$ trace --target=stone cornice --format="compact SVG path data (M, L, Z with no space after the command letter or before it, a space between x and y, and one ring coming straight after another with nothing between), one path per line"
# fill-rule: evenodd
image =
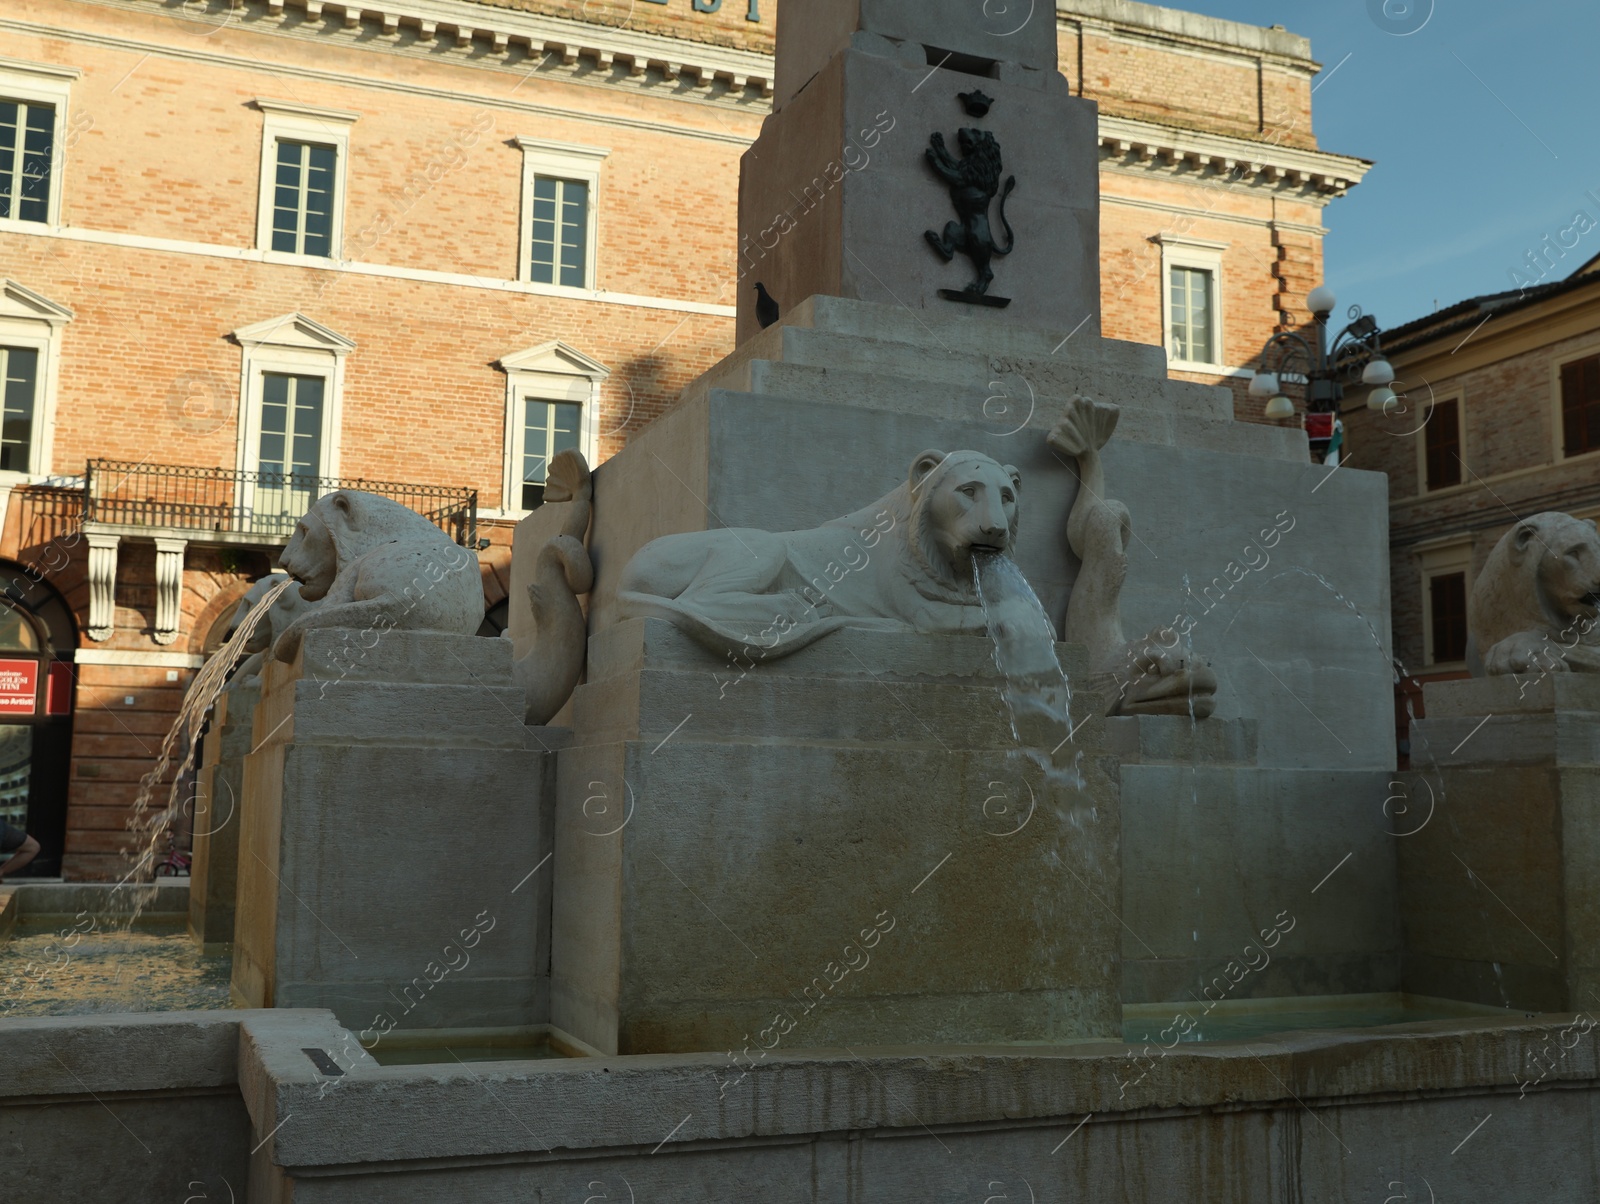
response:
M769 55L459 0L201 0L189 0L179 8L172 0L122 0L125 7L166 9L175 21L285 32L347 41L352 45L428 54L464 64L484 62L501 67L530 64L544 70L601 77L600 81L646 88L661 88L700 99L743 101L749 92L762 99L772 94L773 59Z
M1236 176L1231 182L1238 185L1298 188L1311 198L1328 199L1341 196L1361 181L1373 165L1368 161L1327 152L1287 146L1102 114L1098 120L1102 159L1134 169L1174 172L1184 169L1213 172L1215 177Z

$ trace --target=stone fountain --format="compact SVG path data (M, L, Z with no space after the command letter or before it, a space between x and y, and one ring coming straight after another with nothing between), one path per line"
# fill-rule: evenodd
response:
M1408 987L1493 1005L1480 970L1510 926L1452 930L1445 908L1401 907L1460 847L1396 830L1383 479L1309 465L1303 432L1235 423L1228 391L1169 379L1162 350L1100 337L1096 113L1058 74L1054 22L1015 7L935 0L823 0L781 13L775 110L743 164L739 348L595 472L569 456L515 539L508 639L475 638L483 606L465 556L425 522L345 492L318 501L283 557L309 608L272 623L256 701L235 690L210 781L235 771L239 801L233 1011L0 1022L18 1150L46 1149L63 1108L107 1151L131 1134L146 1148L22 1173L43 1199L474 1200L1326 1199L1465 1198L1486 1184L1538 1198L1590 1200L1595 1041L1574 1021L1539 1082L1572 1089L1523 1099L1554 1024L1464 1003L1387 1031L1338 1020ZM1582 807L1581 682L1552 675L1515 730L1571 815ZM1533 958L1508 1004L1577 1008L1590 963L1557 975ZM1565 896L1571 931L1587 931L1585 847L1569 839ZM1503 676L1426 723L1458 726L1475 706L1511 709ZM753 309L757 278L781 306L765 329ZM1260 1026L1275 1010L1317 1019Z

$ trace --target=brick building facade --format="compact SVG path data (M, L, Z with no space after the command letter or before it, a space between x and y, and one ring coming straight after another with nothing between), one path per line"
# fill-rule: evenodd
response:
M413 483L419 509L450 509L460 538L488 540L490 560L538 492L542 458L571 442L599 462L672 404L681 388L732 348L738 271L735 214L739 160L769 110L777 0L407 0L376 7L342 0L12 0L0 14L0 173L0 218L0 348L13 347L0 471L0 558L18 604L59 610L50 640L62 715L43 720L29 814L47 849L38 867L84 878L117 872L129 805L188 682L247 583L269 569L310 479ZM1062 0L1057 7L1062 67L1075 91L1101 104L1103 333L1170 346L1176 374L1237 387L1241 418L1256 418L1245 366L1274 329L1301 321L1301 299L1320 274L1323 207L1361 179L1367 163L1319 150L1311 129L1311 47L1297 36L1118 0Z
M1464 301L1385 333L1384 348L1397 373L1396 401L1380 412L1356 407L1345 415L1349 464L1389 475L1392 626L1395 654L1417 682L1464 676L1469 672L1468 632L1472 585L1501 537L1519 519L1550 509L1600 519L1600 261L1590 261L1566 279ZM1407 704L1421 717L1421 689L1408 683L1396 721L1405 729Z

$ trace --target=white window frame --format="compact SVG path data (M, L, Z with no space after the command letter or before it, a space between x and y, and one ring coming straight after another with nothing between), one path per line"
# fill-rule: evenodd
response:
M0 99L52 105L55 112L46 220L43 224L14 217L0 218L0 230L26 232L60 226L63 182L67 150L68 110L72 83L82 75L76 68L0 58Z
M520 136L513 139L523 154L518 268L516 280L559 289L568 294L593 291L596 287L601 164L610 153L610 149L560 143ZM531 266L534 194L534 184L536 176L547 176L584 182L588 185L589 199L586 236L585 279L581 288L532 281Z
M1445 540L1421 546L1413 550L1419 564L1423 640L1423 662L1426 667L1447 670L1464 668L1467 661L1434 662L1433 657L1433 625L1431 601L1431 583L1433 578L1460 572L1464 577L1468 627L1470 632L1472 618L1471 605L1474 580L1472 571L1474 541L1470 535L1449 537Z
M1575 348L1550 361L1550 410L1552 429L1552 463L1558 464L1569 461L1585 459L1600 454L1600 448L1568 457L1565 451L1564 440L1564 415L1561 379L1562 368L1568 364L1600 355L1600 341Z
M38 353L39 379L36 384L33 436L27 471L0 471L0 488L43 480L50 475L57 408L62 327L74 317L73 311L9 279L0 279L0 344L35 349Z
M1469 483L1468 464L1466 457L1466 400L1464 391L1437 397L1428 403L1428 418L1416 432L1417 497L1438 497L1464 487ZM1432 413L1434 407L1452 401L1457 402L1457 437L1462 470L1460 484L1429 490L1427 482L1426 433L1433 420Z
M325 264L343 260L344 213L347 205L347 192L350 128L360 117L358 113L256 98L254 104L263 114L261 161L259 180L256 246L270 261L309 264ZM330 232L330 254L326 256L272 250L273 202L277 163L277 144L280 139L329 145L335 149L334 190Z
M295 312L235 330L232 336L242 347L240 389L241 406L238 423L237 470L242 474L256 472L262 424L264 377L268 372L321 377L325 380L322 439L324 463L319 470L320 477L340 477L340 439L345 358L356 348L355 342ZM254 503L254 485L243 478L236 504L248 512Z
M1162 234L1156 237L1162 256L1161 287L1161 323L1163 345L1171 368L1228 374L1223 299L1223 253L1231 244ZM1211 272L1211 310L1213 326L1213 360L1205 361L1179 359L1173 353L1171 342L1172 316L1171 294L1172 274L1174 268L1189 268Z
M531 512L521 507L522 403L527 399L580 404L583 408L580 425L580 449L590 466L596 465L598 456L601 392L611 370L560 341L552 341L503 357L497 362L506 375L505 414L501 517L520 518Z

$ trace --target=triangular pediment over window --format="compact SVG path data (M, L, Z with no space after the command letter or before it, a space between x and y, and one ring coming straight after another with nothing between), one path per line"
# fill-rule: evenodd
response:
M280 316L232 331L232 337L244 347L264 346L319 351L342 357L357 348L354 341L296 312Z
M602 381L610 375L610 369L562 342L554 340L529 349L502 357L498 362L501 368L511 374L533 374L583 377L592 381Z
M9 278L0 280L0 318L32 320L48 322L53 326L71 321L75 314L68 308L53 301Z

